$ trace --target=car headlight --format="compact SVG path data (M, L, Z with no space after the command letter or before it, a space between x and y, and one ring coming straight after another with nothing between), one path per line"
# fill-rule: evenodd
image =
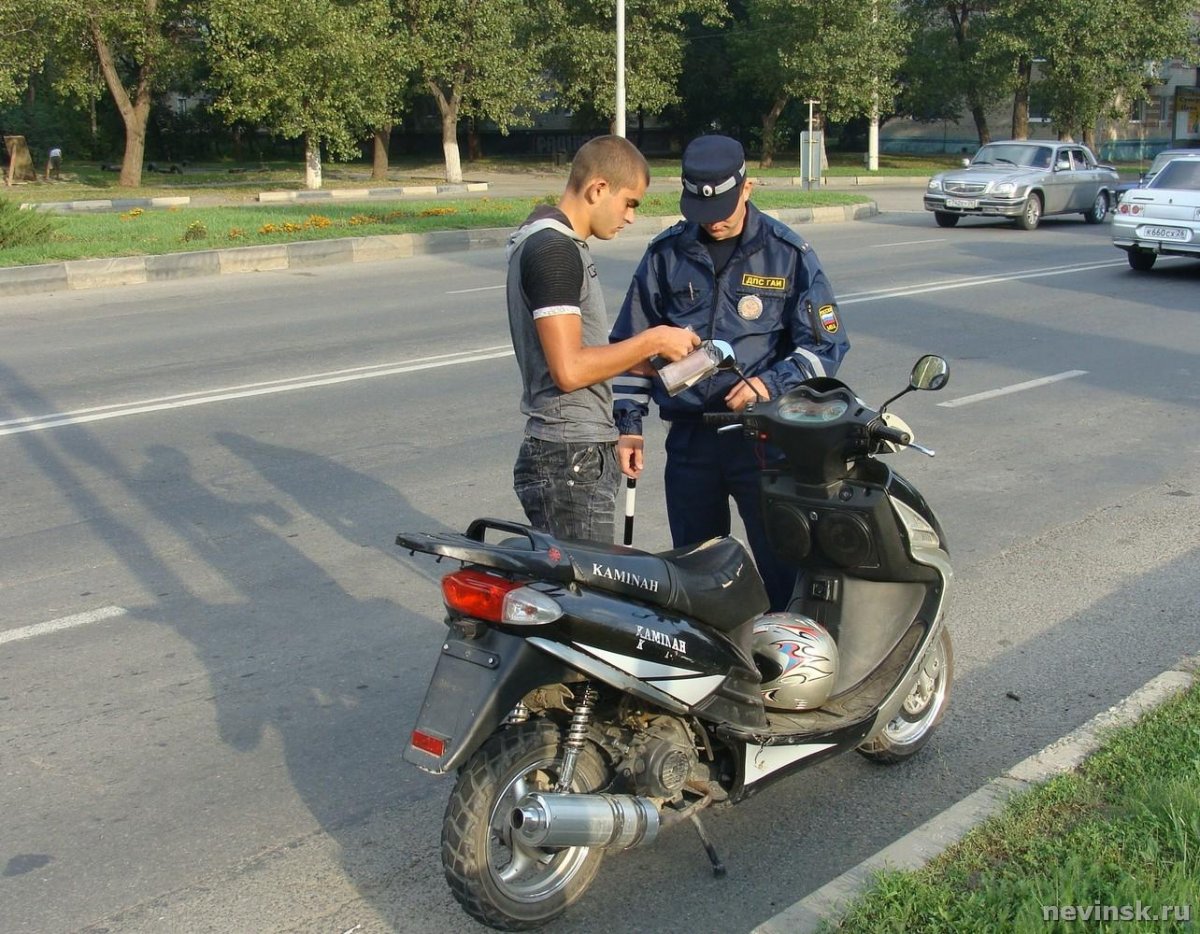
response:
M996 185L993 190L993 194L1000 196L1010 196L1014 194L1017 188L1016 182L1003 182Z
M940 179L936 178L932 178L928 183L927 188L928 191L940 191L942 188L942 183Z

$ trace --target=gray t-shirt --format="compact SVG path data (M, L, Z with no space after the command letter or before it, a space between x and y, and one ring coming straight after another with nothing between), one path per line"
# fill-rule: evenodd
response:
M612 415L612 392L609 380L566 393L553 382L534 321L548 315L573 314L581 316L584 346L606 346L609 328L603 296L586 241L575 235L566 216L555 208L543 207L534 211L522 227L513 233L508 242L507 300L510 330L523 385L520 410L527 416L525 434L545 441L606 442L618 439Z

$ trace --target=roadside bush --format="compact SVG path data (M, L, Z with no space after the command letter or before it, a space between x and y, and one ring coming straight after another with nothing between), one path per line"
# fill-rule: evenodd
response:
M57 226L48 216L32 211L21 210L19 205L4 197L0 197L0 249L45 243L49 241Z
M190 223L184 232L182 239L185 242L190 242L207 239L208 235L208 231L206 225L201 221L197 220Z

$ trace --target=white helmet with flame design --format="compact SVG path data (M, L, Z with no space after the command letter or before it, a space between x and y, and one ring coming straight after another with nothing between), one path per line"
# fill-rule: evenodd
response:
M762 677L761 692L765 708L777 710L806 710L820 707L829 697L837 680L838 666L838 651L835 641L825 628L809 617L787 613L772 613L764 616L755 624L753 632L753 656Z

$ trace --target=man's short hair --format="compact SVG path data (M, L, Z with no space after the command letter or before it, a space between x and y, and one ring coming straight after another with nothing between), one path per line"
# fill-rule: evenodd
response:
M612 135L606 135L593 138L582 145L573 157L567 188L574 192L582 192L589 181L598 178L606 180L613 189L635 188L640 184L649 184L650 178L649 168L645 158L633 144L623 137Z

